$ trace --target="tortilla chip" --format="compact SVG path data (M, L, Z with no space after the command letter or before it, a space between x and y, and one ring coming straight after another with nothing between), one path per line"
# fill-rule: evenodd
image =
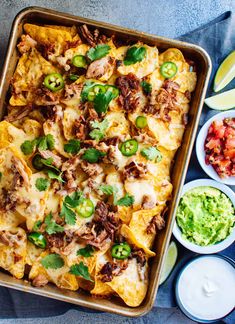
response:
M137 243L138 241L138 247L141 243L141 245L148 249L152 246L155 236L155 234L148 234L147 232L147 228L149 224L154 216L159 214L164 210L165 206L165 204L161 204L163 205L159 205L152 209L148 210L140 210L133 213L132 216L129 226L130 229L136 239ZM125 227L124 230L126 230Z
M124 236L129 243L134 245L144 250L147 255L147 256L151 257L155 256L155 253L146 247L141 241L137 240L136 236L132 230L131 231L130 227L125 224L123 224L121 228L121 235Z
M106 283L102 282L100 279L99 273L104 264L111 260L111 258L107 253L103 252L102 254L101 252L97 258L97 260L95 270L95 285L91 292L92 295L103 296L109 296L113 293L113 289Z
M192 92L194 91L196 86L197 78L196 72L188 72L184 71L180 73L177 73L174 78L172 78L172 80L180 85L179 91L183 93L186 91Z
M63 121L62 119L63 129L63 133L66 140L69 140L74 138L73 130L74 122L80 117L81 113L77 108L69 107L68 107L64 110Z
M27 247L27 239L25 231L21 228L12 228L8 230L7 231L9 237L10 235L10 241L14 240L14 244L13 246L5 245L1 242L0 243L0 267L8 271L15 277L20 280L24 275L25 262ZM0 234L4 233L3 235L7 233L3 231Z
M14 91L14 93L10 99L10 105L15 106L20 106L25 105L34 101L35 99L35 90L41 85L43 76L48 74L58 72L58 69L53 66L52 64L42 57L42 56L34 47L31 52L23 54L19 60L13 77L12 84Z
M29 181L29 187L22 187L18 188L15 194L23 202L16 205L16 211L24 217L26 218L26 224L28 229L31 230L33 227L36 221L42 221L44 218L44 214L46 206L48 194L48 189L40 192L35 185L37 178L47 178L43 172L38 172L31 175Z
M45 269L42 265L40 261L44 257L49 253L45 251L46 252L42 252L38 259L34 262L30 271L29 275L29 279L32 280L38 276L39 274L43 274L48 280L49 281L53 283L58 287L64 289L72 290L73 291L78 290L79 287L78 282L76 276L70 273L69 274L70 269L65 263L63 267L62 267L58 269L50 269L52 268Z
M158 51L157 47L152 47L145 45L144 46L146 49L146 55L144 59L140 62L138 62L134 64L128 65L124 65L124 63L117 68L118 73L122 75L126 75L130 73L131 73L135 74L138 78L142 78L148 75L154 71L158 66ZM138 46L137 47L143 46L142 43L139 43L134 46Z
M49 120L43 124L43 128L45 135L49 135L50 134L54 137L55 143L54 147L57 152L62 155L68 158L69 156L69 154L64 151L64 146L66 142L64 137L62 127L57 123L56 123Z
M31 266L35 263L43 251L44 250L37 247L32 243L29 241L27 241L27 248L26 261L25 259L26 264L27 264Z
M148 270L147 265L143 268L143 275L147 279L141 280L139 274L136 259L133 259L128 262L128 268L122 272L119 276L115 276L111 282L107 282L106 284L113 289L126 304L131 307L136 307L140 305L144 298L147 292L148 286L147 274Z
M53 48L53 52L56 56L62 54L65 48L66 48L66 44L69 42L71 43L76 34L74 28L67 27L63 28L56 26L39 26L32 24L25 24L24 27L25 32L31 37L39 43L40 45L52 47Z
M25 218L20 215L20 214L15 211L8 211L4 212L1 212L0 215L0 230L6 229L10 229L14 227L16 227L23 223L25 220Z

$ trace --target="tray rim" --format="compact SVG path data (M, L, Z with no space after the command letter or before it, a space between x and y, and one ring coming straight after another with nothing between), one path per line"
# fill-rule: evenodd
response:
M49 14L51 18L55 17L66 18L75 23L84 23L118 32L129 34L132 36L149 38L149 40L174 44L175 47L182 47L187 49L191 49L198 53L203 59L207 67L204 77L202 90L193 129L192 130L191 139L187 149L186 157L184 163L184 167L180 179L180 183L177 189L176 198L176 204L178 204L188 168L195 139L203 104L212 68L211 60L207 52L200 46L190 43L139 31L124 27L95 20L50 9L37 6L30 6L21 10L15 17L13 21L9 38L4 62L0 79L0 97L2 92L4 83L7 73L8 67L10 63L11 56L15 49L13 35L16 31L20 22L22 21L24 17L31 13L44 14ZM142 316L150 311L154 304L158 289L159 275L166 256L167 249L171 236L173 228L176 210L175 207L172 213L170 224L166 230L166 236L163 243L165 245L162 257L159 261L159 270L156 274L153 281L153 288L151 296L146 304L146 305L133 308L126 305L121 309L115 309L115 303L113 309L108 306L97 304L95 298L93 302L89 302L78 297L75 302L73 298L67 296L65 297L62 292L60 297L55 293L51 292L47 293L42 289L30 286L25 289L21 279L18 284L12 283L7 283L0 279L0 286L16 289L22 291L26 291L38 295L60 300L82 306L126 316L133 317Z

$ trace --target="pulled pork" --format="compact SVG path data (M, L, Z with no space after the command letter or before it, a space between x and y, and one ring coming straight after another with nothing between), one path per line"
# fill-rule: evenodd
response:
M48 150L39 150L40 155L45 159L52 158L53 160L52 165L53 165L58 168L60 168L62 164L62 160L61 157L60 157L52 152Z
M111 210L111 206L101 201L99 201L96 206L94 218L93 218L92 222L88 223L83 227L76 231L76 235L81 239L87 243L98 248L99 249L103 249L111 240L113 241L116 232L119 228L120 224L120 220L115 212Z
M95 177L99 175L103 172L103 168L97 163L93 163L91 164L86 161L82 161L80 165L81 169L90 177Z
M147 234L155 234L157 230L160 230L164 228L165 226L165 222L163 217L159 214L160 215L155 215L152 219L147 227L146 232L147 230Z
M142 205L143 209L151 209L155 207L155 201L153 201L151 197L147 195L144 195L143 198Z
M86 77L89 78L99 79L106 74L110 75L112 74L115 67L115 59L109 56L107 56L97 60L93 61L89 66L87 70Z
M79 157L77 156L75 156L69 159L65 162L62 165L61 171L62 171L67 182L65 187L68 189L74 189L77 187L76 180L76 173L80 164L81 161Z
M32 110L32 106L28 106L21 108L14 112L15 113L10 114L4 118L7 121L11 123L12 122L17 121L15 120L20 120L29 115L29 114Z
M112 262L107 262L101 269L99 273L101 276L101 281L104 282L111 282L113 278L113 277L121 275L122 272L127 269L128 265L128 261L127 259L125 260L121 260L123 261L116 260Z
M106 37L105 35L100 35L99 30L97 29L95 29L93 33L88 29L87 25L83 24L85 25L80 26L79 30L82 37L90 46L94 47L99 43L105 43L107 38Z
M80 95L82 90L82 84L77 84L73 83L69 85L67 85L69 84L65 85L65 94L64 98L66 98L63 100L67 101L65 100L76 99L80 99Z
M57 122L61 119L62 119L63 115L63 109L61 105L56 105L54 106L50 105L48 106L42 106L41 108L41 112L45 119L49 119L50 121Z
M4 231L0 231L0 242L5 245L11 247L15 247L19 245L19 241L22 239L22 235L19 233L11 233L13 232L6 230L2 230Z
M139 178L144 178L147 172L147 166L142 163L138 163L134 161L133 161L124 167L123 175L124 179L133 180Z
M23 35L22 34L21 39L20 43L17 46L18 49L21 54L23 54L31 50L31 49L36 47L37 43L35 40L28 35Z
M174 110L178 111L180 109L179 108L177 104L177 92L180 86L175 82L168 80L166 80L163 84L158 93L154 97L154 93L151 97L151 99L149 103L144 107L143 112L154 115L158 114L160 118L164 121L168 122L172 119L169 115L170 111Z
M44 106L56 105L59 104L59 93L56 93L51 91L45 87L41 87L35 91L35 95L36 95L38 101Z
M39 274L33 279L32 284L33 286L37 287L41 287L45 286L48 282L48 280L46 276L47 275L41 274Z
M75 137L81 140L85 140L86 136L88 132L87 128L87 124L86 119L82 116L80 116L79 119L76 120L73 125L73 133Z
M131 112L135 111L139 103L139 98L137 94L137 93L140 88L140 81L134 74L130 73L129 74L125 76L121 76L117 78L115 83L116 85L120 90L120 94L118 98L119 101L122 106L127 112Z

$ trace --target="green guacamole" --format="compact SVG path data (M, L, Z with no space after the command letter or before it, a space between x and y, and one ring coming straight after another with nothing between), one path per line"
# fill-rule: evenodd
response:
M177 210L176 219L178 225L182 232L183 237L189 241L198 245L203 246L212 245L225 239L232 231L235 221L235 212L231 200L223 193L219 190L211 187L197 187L187 192L181 199Z

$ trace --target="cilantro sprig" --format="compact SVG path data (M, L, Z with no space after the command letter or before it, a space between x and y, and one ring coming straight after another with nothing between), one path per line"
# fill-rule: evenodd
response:
M76 214L72 209L77 207L83 200L84 198L81 192L75 192L69 196L66 196L63 202L62 208L60 214L60 216L64 217L65 219L66 224L73 225L75 225L76 221Z
M106 56L109 52L111 48L109 45L105 44L100 44L93 48L90 48L86 54L88 58L92 61L94 61L102 58Z
M25 154L23 155L31 155L36 147L41 150L45 150L49 149L50 150L54 149L55 141L53 135L49 134L48 135L41 137L39 137L31 141L29 140L24 141L21 145L20 147L22 152Z
M94 103L94 109L95 109L97 113L102 114L102 113L106 113L110 102L114 99L114 95L113 95L112 91L107 91L104 93L99 93L95 96Z
M153 146L151 147L143 148L140 152L142 156L146 158L147 160L159 162L162 160L162 156L161 152L155 147Z
M98 141L104 138L106 129L107 129L109 124L107 119L105 119L101 122L95 121L91 121L90 124L93 129L89 134L91 138L96 140Z
M81 248L77 251L77 256L82 255L80 256L87 257L91 257L93 256L94 248L90 245L85 246L87 247Z
M134 46L130 48L127 51L123 63L124 61L124 65L128 66L129 65L136 64L134 63L140 62L145 58L146 54L146 48L144 46L138 47Z
M127 207L133 205L134 201L134 197L133 196L126 193L125 196L119 199L117 199L117 194L118 190L116 186L108 185L109 184L104 184L99 187L99 188L103 193L109 196L113 195L113 204L116 205L121 206L125 206Z
M53 218L52 214L51 213L45 217L45 221L44 221L46 225L45 231L50 235L53 234L63 232L64 230L63 226L60 225L56 223L54 219Z
M64 266L64 261L60 255L53 253L55 254L50 254L45 256L45 257L41 259L41 263L44 268L49 269L58 269Z
M78 276L82 277L87 280L93 282L93 281L90 276L88 268L82 261L78 264L75 264L70 267L70 273L75 275Z

